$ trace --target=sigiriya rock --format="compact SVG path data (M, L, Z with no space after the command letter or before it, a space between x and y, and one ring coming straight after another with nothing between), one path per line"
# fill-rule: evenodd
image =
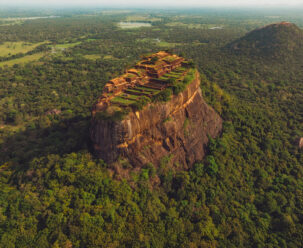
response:
M128 159L132 165L138 167L150 162L157 166L164 156L170 156L175 164L187 169L196 161L204 158L209 136L214 138L218 136L222 128L222 119L203 99L200 87L200 76L193 63L181 57L163 51L153 54L147 55L131 69L127 70L125 74L108 82L105 86L103 93L93 107L90 134L96 155L108 163L112 163L120 157Z

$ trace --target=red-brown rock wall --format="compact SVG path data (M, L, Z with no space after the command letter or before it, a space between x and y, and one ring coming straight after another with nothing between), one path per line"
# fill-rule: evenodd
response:
M171 156L174 163L179 164L184 168L191 166L195 161L200 160L205 156L206 147L208 142L208 135L212 137L218 136L222 128L222 120L218 114L209 106L205 102L201 94L199 73L197 73L194 81L180 94L172 97L170 101L163 103L153 103L145 106L143 110L129 113L125 119L117 122L92 119L91 138L94 145L96 155L109 163L114 162L119 156L128 158L132 165L137 166L142 166L150 161L155 165L159 165L161 159L165 156Z

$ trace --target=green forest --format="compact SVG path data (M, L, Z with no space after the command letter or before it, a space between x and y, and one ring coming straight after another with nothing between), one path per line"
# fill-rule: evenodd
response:
M217 247L300 248L303 244L303 150L299 148L299 138L303 136L303 49L300 35L294 37L278 30L283 37L277 42L273 53L270 45L260 48L250 43L261 38L256 35L245 36L248 32L266 25L288 20L303 29L303 15L297 10L284 11L256 10L254 15L250 10L237 11L225 10L85 10L0 11L0 248L25 248L144 247L150 248L171 247ZM125 68L130 68L144 54L168 50L193 61L201 75L201 87L204 99L219 113L223 120L223 131L219 138L210 140L207 155L203 161L198 161L187 171L178 170L169 157L164 157L158 167L150 163L122 178L115 174L111 167L93 155L89 135L91 119L91 107L100 95L106 82L124 72ZM149 23L150 26L123 28L121 22ZM234 44L242 44L242 50L233 50ZM132 167L122 159L117 162L123 166ZM289 39L294 39L290 46L283 46ZM41 15L48 18L33 18Z

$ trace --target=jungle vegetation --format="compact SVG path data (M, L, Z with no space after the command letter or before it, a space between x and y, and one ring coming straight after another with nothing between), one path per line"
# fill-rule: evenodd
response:
M12 11L0 12L0 52L0 78L0 248L93 247L238 247L303 247L303 152L299 149L297 139L303 136L303 81L302 60L291 56L284 59L234 52L228 48L228 44L242 37L249 31L270 23L288 20L303 27L302 15L289 12L254 12L199 10L185 11L175 10L125 11L53 10L52 14L60 17L44 19L24 19L9 24L8 17L24 17L37 16L39 12L16 12ZM150 164L142 165L141 171L131 173L125 179L117 178L108 165L91 154L88 132L91 106L100 94L106 81L121 74L126 67L130 67L144 54L161 50L168 49L194 61L201 75L201 87L205 99L224 118L223 131L220 137L210 141L208 155L187 171L179 171L167 156L162 159L160 168ZM151 27L122 29L116 24L122 21L140 21L152 23ZM120 160L121 165L131 167L126 161Z

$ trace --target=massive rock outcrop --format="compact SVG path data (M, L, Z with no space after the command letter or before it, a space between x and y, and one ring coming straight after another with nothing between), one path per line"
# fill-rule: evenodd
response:
M205 156L206 149L208 141L208 136L213 137L218 136L222 128L222 120L218 114L209 106L205 102L201 94L199 73L196 70L194 79L181 93L171 96L171 100L166 102L157 102L149 103L140 110L136 111L132 110L121 120L99 119L93 114L92 124L90 134L96 155L108 163L112 163L120 157L127 158L133 166L141 166L150 162L157 166L159 165L162 158L169 157L173 163L184 168L190 167L195 161L200 160Z

